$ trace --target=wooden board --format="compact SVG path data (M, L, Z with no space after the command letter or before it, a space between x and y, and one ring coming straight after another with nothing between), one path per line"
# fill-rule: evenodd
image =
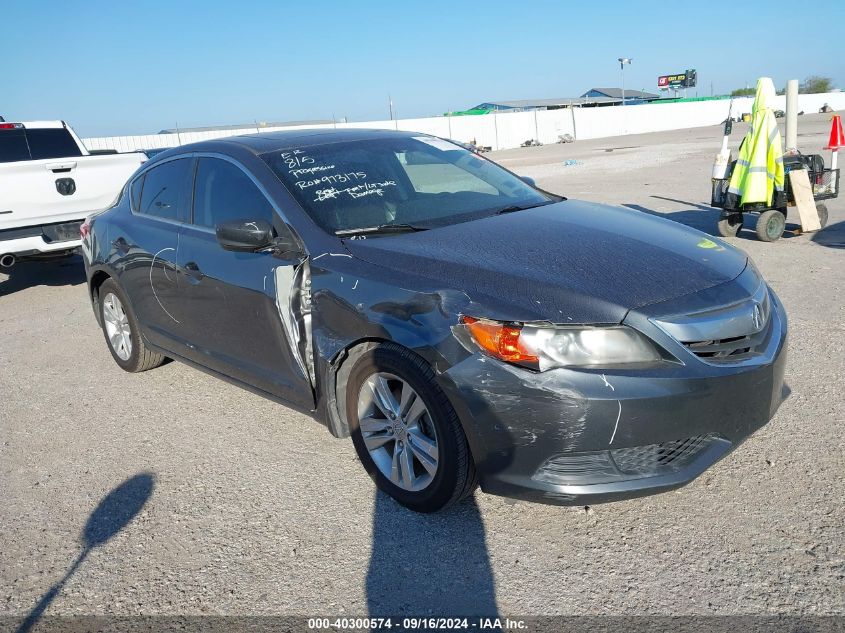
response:
M806 169L791 170L788 175L790 179L791 188L796 207L798 211L803 232L819 231L821 227L813 196L813 192Z

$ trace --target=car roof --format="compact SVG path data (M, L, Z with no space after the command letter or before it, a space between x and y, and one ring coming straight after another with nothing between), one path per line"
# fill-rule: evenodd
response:
M244 148L256 154L260 154L292 148L321 145L349 141L372 140L382 138L412 137L424 134L380 129L356 128L337 129L329 128L310 128L304 129L251 134L214 139L185 145L174 148L185 152L211 150L219 150L222 146L233 145Z

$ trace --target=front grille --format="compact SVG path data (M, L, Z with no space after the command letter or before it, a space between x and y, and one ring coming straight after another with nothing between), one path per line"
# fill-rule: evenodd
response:
M697 313L654 319L655 323L697 357L706 362L714 364L736 363L763 353L769 342L773 326L773 304L766 285L762 283L752 297L737 303Z
M586 485L638 479L662 475L679 471L691 464L715 441L725 441L715 434L709 434L655 444L585 453L562 454L551 457L534 474L533 479L558 485Z
M728 362L742 360L749 357L758 349L765 347L771 325L768 321L763 330L755 334L722 339L706 340L683 343L685 347L698 357L704 359L715 362L724 361Z
M627 475L651 476L681 469L690 463L715 439L715 435L700 435L684 439L649 445L610 450L613 460L620 471Z

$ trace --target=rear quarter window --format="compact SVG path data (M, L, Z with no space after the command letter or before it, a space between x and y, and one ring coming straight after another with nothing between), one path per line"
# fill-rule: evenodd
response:
M140 209L141 196L145 175L141 175L132 182L130 186L130 201L132 210L137 211Z

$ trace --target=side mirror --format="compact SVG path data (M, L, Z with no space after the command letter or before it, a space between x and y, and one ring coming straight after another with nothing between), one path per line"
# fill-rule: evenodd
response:
M266 220L237 220L216 225L216 234L218 242L224 250L239 252L260 252L271 253L282 258L295 258L301 255L301 248L294 237L286 230L282 236L275 237L273 228Z
M273 245L274 238L272 226L266 220L251 220L245 219L222 223L216 226L216 236L219 243L224 250L239 252L255 252Z
M533 178L526 176L521 176L520 179L527 184L532 187L535 188L537 187L536 182Z

